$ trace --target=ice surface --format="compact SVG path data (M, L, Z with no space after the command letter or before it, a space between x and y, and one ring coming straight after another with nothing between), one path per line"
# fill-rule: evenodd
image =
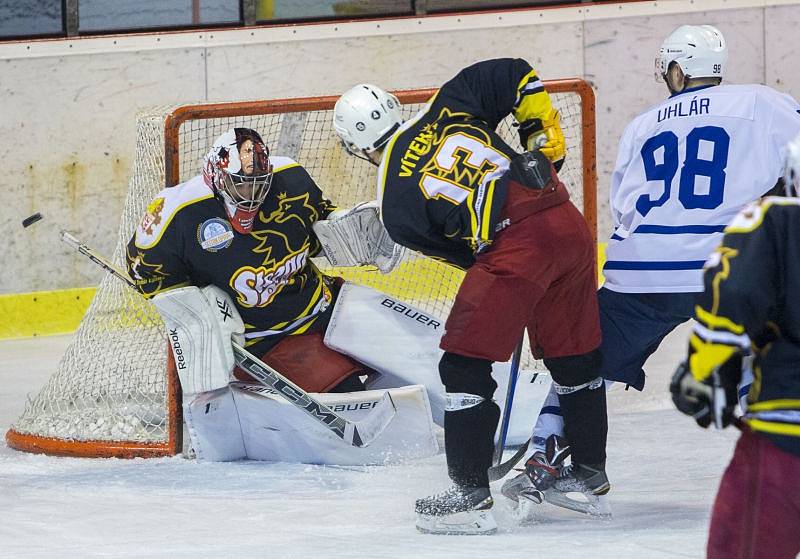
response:
M706 431L672 409L666 390L670 374L685 350L686 328L674 333L650 362L648 385L644 393L615 389L609 394L610 422L608 472L613 486L609 497L615 518L607 523L548 506L541 511L546 518L532 525L518 525L495 484L495 514L501 529L492 537L423 536L414 530L413 501L418 497L443 489L447 484L443 454L424 461L389 467L345 468L248 462L204 465L178 457L151 460L85 459L58 458L20 453L0 444L0 558L178 557L371 558L499 559L549 557L560 559L650 559L703 556L710 506L737 435L734 430ZM26 394L36 392L51 374L68 342L68 336L0 342L0 427L4 433L23 410Z

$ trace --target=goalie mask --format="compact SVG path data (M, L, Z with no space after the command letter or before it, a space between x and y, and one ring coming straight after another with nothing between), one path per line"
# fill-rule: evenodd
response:
M796 139L788 143L786 147L785 162L784 166L783 179L786 197L796 197L800 196L800 135Z
M725 40L721 32L717 28L710 25L683 25L671 33L664 41L655 62L655 77L658 82L663 81L672 62L678 63L686 78L714 77L722 79L728 53Z
M368 84L359 84L342 95L335 104L333 118L333 125L347 152L360 158L370 160L366 155L384 146L403 122L398 99L393 95L376 86Z
M267 196L272 180L272 167L269 161L269 152L258 132L248 128L235 128L227 131L216 140L204 161L203 175L206 183L223 203L230 221L235 230L242 234L248 234L252 229L257 212Z

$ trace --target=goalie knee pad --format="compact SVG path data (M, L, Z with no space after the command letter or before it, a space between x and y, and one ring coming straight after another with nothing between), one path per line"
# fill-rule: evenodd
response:
M439 363L440 380L449 394L464 393L481 397L487 400L492 398L497 387L497 384L492 377L492 362L488 360L469 357L445 351Z

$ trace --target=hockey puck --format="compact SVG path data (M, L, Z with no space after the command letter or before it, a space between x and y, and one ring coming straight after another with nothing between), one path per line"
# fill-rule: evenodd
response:
M38 212L26 218L22 221L22 225L25 229L30 226L43 219L43 217L41 213Z

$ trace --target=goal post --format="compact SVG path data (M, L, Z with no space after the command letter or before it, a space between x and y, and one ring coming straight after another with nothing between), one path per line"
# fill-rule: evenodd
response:
M180 453L183 445L180 389L161 319L151 304L114 277L108 276L101 281L94 298L54 374L36 396L28 401L24 412L5 435L8 445L19 450L57 455L96 457L157 457ZM149 203L162 188L173 186L201 173L202 158L218 135L231 127L248 127L259 131L273 154L291 157L305 167L324 192L339 208L376 198L375 167L345 153L332 127L332 110L338 96L320 97L162 107L138 115L136 153L112 261L124 267L125 248ZM567 143L567 158L559 174L569 190L572 200L582 212L595 240L597 231L595 128L595 97L588 83L578 78L544 81L559 112ZM381 291L420 308L434 316L446 317L464 272L407 250L405 258L391 274L383 275L371 268L332 269L322 257L313 260L324 271ZM403 106L404 118L411 118L437 90L431 89L395 91ZM497 131L510 146L522 150L511 117L502 122ZM526 343L521 364L523 368L538 368Z

